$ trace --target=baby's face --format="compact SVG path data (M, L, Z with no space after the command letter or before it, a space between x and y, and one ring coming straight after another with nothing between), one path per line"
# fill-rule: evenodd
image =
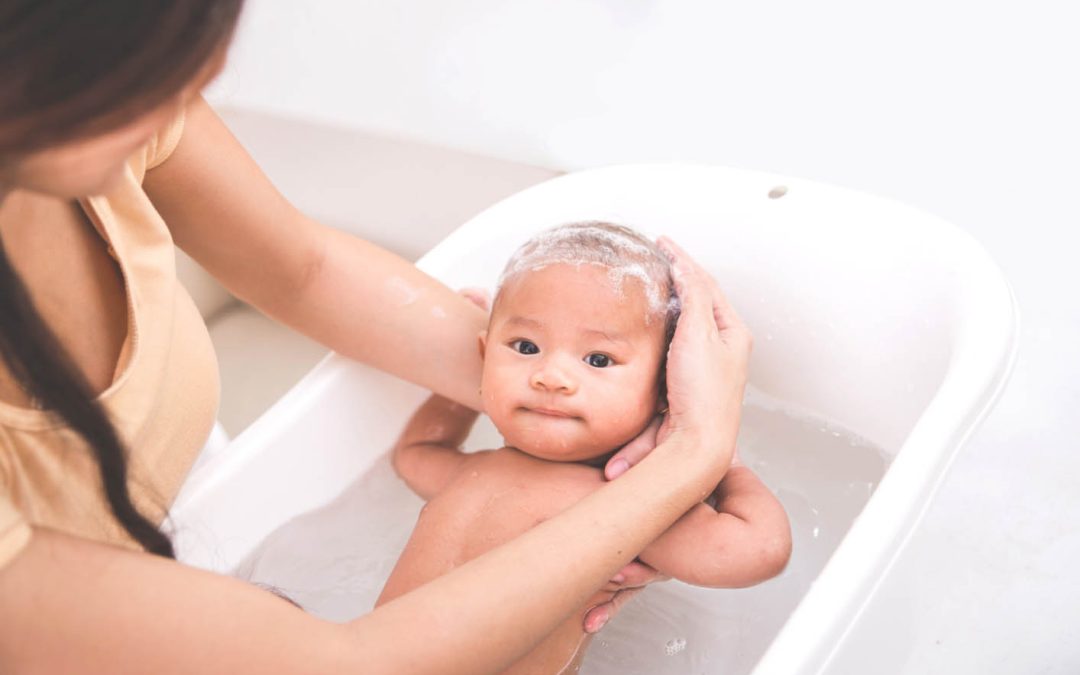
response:
M519 274L506 282L496 303L486 337L482 337L484 352L482 391L485 409L508 445L540 458L559 461L575 461L597 457L628 442L642 431L657 410L660 368L664 351L664 318L648 316L649 307L640 280L626 277L619 290L609 278L608 269L590 264L578 266L558 264Z

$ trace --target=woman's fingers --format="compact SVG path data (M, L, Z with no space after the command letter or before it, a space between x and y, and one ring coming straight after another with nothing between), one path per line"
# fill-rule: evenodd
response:
M747 376L750 346L749 334L741 320L710 275L684 250L669 239L661 238L658 243L671 259L675 286L682 308L667 360L667 395L669 411L667 428L673 433L686 433L698 444L709 445L733 434L732 419L737 423ZM715 455L715 466L725 470L730 460L730 446L721 444L727 451ZM660 438L664 438L667 431L661 431Z
M672 275L681 309L679 322L676 329L677 337L681 328L684 333L688 332L684 326L690 325L694 327L693 332L697 333L710 324L715 324L713 317L713 294L712 281L708 274L702 269L679 247L669 239L661 238L658 243L672 261Z
M720 289L714 278L710 275L677 244L667 237L660 237L657 241L658 245L671 257L677 273L683 274L690 269L704 284L704 288L708 288L708 295L712 308L715 322L719 331L723 331L729 328L742 326L742 321Z
M629 588L643 587L653 582L666 580L670 577L661 573L651 566L638 560L634 560L623 567L613 580L624 589Z
M617 453L610 458L605 467L605 476L607 480L613 480L633 466L650 453L656 446L657 435L663 419L663 415L657 415L639 435L621 448Z
M747 327L721 290L715 279L710 275L677 244L667 237L660 237L657 243L672 259L677 290L681 302L694 304L702 297L707 297L701 294L707 291L708 302L711 306L714 323L723 340L734 347L749 349L752 344L752 337ZM694 284L678 282L680 278L693 280ZM688 297L684 299L684 291Z
M458 290L459 294L472 302L485 312L490 311L490 307L491 297L490 292L485 289L474 287L468 287Z
M656 581L661 581L669 578L646 564L636 561L625 566L612 582L624 588L617 591L610 601L592 608L586 613L583 622L583 628L586 633L596 633L630 600L644 589L647 585Z

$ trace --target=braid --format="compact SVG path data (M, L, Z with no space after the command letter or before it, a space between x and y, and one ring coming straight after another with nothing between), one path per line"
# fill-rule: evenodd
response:
M0 241L0 355L16 379L29 394L42 403L45 409L58 416L85 440L96 458L106 498L115 517L127 532L147 551L170 558L175 556L171 542L154 524L134 507L127 486L127 453L103 407L96 399L85 377L36 309L23 282L11 265Z

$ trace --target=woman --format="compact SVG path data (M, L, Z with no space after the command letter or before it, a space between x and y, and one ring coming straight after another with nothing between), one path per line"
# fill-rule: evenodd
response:
M211 428L216 408L216 369L206 332L190 299L174 280L173 240L241 298L338 351L476 408L480 367L474 344L484 318L477 308L387 251L308 220L280 196L197 93L219 71L240 7L240 0L1 1L0 12L0 439L0 672L310 672L475 673L495 671L525 653L614 574L632 585L644 576L632 556L716 486L731 461L750 345L749 334L706 274L672 244L683 311L668 363L669 417L644 459L639 442L612 461L608 474L626 474L518 539L346 625L325 623L250 585L175 563L169 539L157 527ZM436 305L457 309L433 331L430 309ZM399 303L401 284L416 290L417 302ZM598 608L598 624L616 608ZM579 562L568 580L566 558Z

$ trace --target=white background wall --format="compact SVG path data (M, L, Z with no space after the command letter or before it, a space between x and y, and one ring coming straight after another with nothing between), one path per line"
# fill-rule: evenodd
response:
M892 197L945 217L973 234L1001 264L1016 290L1022 313L1021 359L1001 403L962 454L883 592L909 595L915 604L914 653L889 654L911 673L1080 673L1080 649L1067 641L1080 623L1080 591L1074 575L1080 556L1080 414L1080 317L1078 255L1080 216L1080 98L1078 84L1080 8L1068 0L1016 2L949 0L876 3L855 0L734 2L681 0L311 0L251 0L227 72L211 92L213 101L411 138L562 170L641 160L690 160L788 173ZM871 606L865 625L888 628L889 618Z

